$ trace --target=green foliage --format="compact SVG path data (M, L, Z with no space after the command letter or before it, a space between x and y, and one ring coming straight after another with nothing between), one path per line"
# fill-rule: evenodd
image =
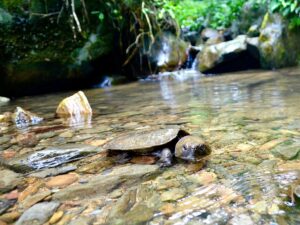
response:
M273 12L278 12L283 16L288 19L290 23L289 24L290 28L300 27L300 0L271 0L270 3L270 11Z

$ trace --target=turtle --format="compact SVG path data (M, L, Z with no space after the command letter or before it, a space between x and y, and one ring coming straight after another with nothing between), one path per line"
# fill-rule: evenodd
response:
M121 135L113 139L102 147L107 150L111 152L117 151L118 152L131 152L135 154L148 154L153 155L159 157L159 164L162 166L169 166L172 164L172 160L175 150L175 156L181 159L188 161L195 161L199 160L206 155L211 153L210 149L205 143L202 139L198 139L194 136L189 135L189 133L177 127L167 128L155 129L131 132ZM184 142L180 141L181 139L185 140ZM178 149L182 147L182 150ZM191 137L193 138L186 138Z

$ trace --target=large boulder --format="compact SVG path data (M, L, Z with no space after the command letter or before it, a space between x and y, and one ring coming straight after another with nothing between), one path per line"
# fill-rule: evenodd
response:
M298 43L300 34L299 30L290 30L287 25L286 21L278 14L271 14L267 13L264 18L263 22L261 26L259 40L259 46L261 57L261 64L263 68L268 69L278 68L297 65L300 54L300 47Z
M157 36L154 43L151 48L150 56L150 60L154 65L154 66L158 68L159 72L172 71L178 69L187 60L188 54L188 44L181 39L172 34L168 33L161 33L157 35Z
M234 40L213 45L205 46L202 51L198 54L196 59L199 71L207 73L218 73L234 71L255 68L259 67L258 56L258 52L254 50L257 48L257 41L248 38L244 35L240 35Z

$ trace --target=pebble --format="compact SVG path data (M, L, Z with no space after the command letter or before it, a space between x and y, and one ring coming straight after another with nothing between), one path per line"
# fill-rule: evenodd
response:
M61 175L51 178L50 179L50 180L46 182L46 186L49 188L62 188L67 186L77 181L78 179L78 175L74 173L70 173L70 174Z
M38 141L35 134L33 133L25 133L23 134L19 134L16 138L16 140L19 146L26 147L33 147L37 145Z
M62 133L58 136L60 137L65 138L72 138L74 135L75 134L71 131L67 131Z
M30 225L34 224L37 225L41 225L48 221L48 220L53 214L59 206L61 204L57 202L42 202L44 203L39 203L26 210L18 220L16 223L16 225Z
M186 190L181 188L173 188L169 190L162 193L161 196L161 200L165 202L166 201L175 201L182 198L186 195Z
M18 174L12 171L8 170L0 170L0 175L1 173L0 180L0 193L5 193L13 189L17 186L22 182L21 180L21 176Z
M14 222L20 217L20 213L15 211L16 212L12 212L6 213L0 216L0 220L5 221L3 222L9 223L9 224Z
M47 197L51 195L51 191L47 190L42 190L42 191L34 195L30 196L27 197L24 201L19 204L22 205L23 208L28 208L43 200Z
M64 211L59 211L55 212L52 216L49 221L49 224L54 224L58 222L63 216L64 215Z

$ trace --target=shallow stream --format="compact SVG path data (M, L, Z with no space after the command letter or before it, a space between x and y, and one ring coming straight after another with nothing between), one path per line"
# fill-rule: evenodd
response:
M0 158L11 165L18 159L38 151L47 150L51 147L74 153L72 149L81 149L90 146L96 147L95 152L68 159L64 165L51 161L52 172L40 165L29 171L15 166L23 181L16 187L19 193L18 202L4 213L18 212L20 216L28 208L37 203L30 198L49 190L49 194L38 201L58 201L60 205L56 212L62 211L59 224L84 224L90 222L94 224L234 224L300 224L300 202L293 193L300 180L300 69L287 69L276 71L257 71L243 72L218 76L202 76L192 71L182 71L160 77L160 81L145 81L103 89L83 90L90 102L93 112L93 118L75 118L68 120L54 118L56 107L61 100L74 93L64 93L22 98L0 107L0 114L8 111L13 112L16 106L20 106L45 118L42 123L26 128L18 128L13 125L0 127ZM212 154L203 163L191 164L178 161L168 168L158 168L153 158L148 156L138 156L130 157L125 154L107 156L101 146L118 135L129 131L171 126L178 126L192 134L202 137L213 149ZM77 177L73 182L57 187L49 184L50 177L67 172ZM37 144L33 147L24 146L16 140L18 135L23 135L29 132L36 136ZM32 192L29 185L38 187ZM31 193L19 198L26 191ZM6 199L3 194L0 198ZM66 171L56 172L60 169Z

